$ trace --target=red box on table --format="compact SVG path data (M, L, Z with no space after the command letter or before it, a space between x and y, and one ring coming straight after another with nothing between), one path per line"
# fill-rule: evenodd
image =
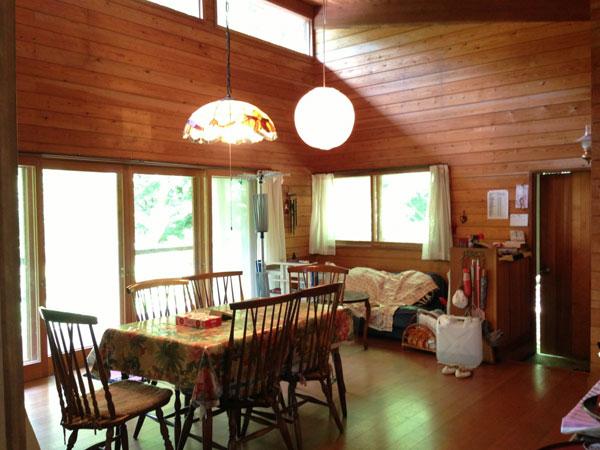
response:
M176 324L178 325L191 327L198 328L211 328L220 326L222 323L222 318L219 316L211 315L204 312L197 311L193 311L185 314L176 315Z

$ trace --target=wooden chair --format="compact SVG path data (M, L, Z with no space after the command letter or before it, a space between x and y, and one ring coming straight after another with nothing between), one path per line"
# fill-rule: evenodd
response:
M212 419L214 415L224 412L228 413L229 431L228 449L236 449L243 443L278 428L288 449L294 449L282 410L283 398L280 386L281 371L291 347L290 342L297 316L300 299L299 293L282 296L233 303L229 305L233 313L228 344L224 357L221 380L222 393L217 410L207 409L202 420L203 426L202 440L204 449L225 448L212 443ZM255 408L271 408L274 413L274 421L269 421L257 416L251 419L266 427L247 435L241 432L242 410L251 411ZM177 449L183 449L193 421L193 405L191 405Z
M349 269L335 265L325 264L308 264L310 265L292 266L288 267L288 271L290 290L295 285L297 289L304 289L310 287L321 285L339 283L343 284L340 296L340 303L344 303L345 283ZM347 417L346 393L341 356L338 348L333 348L331 353L334 365L339 397L343 416ZM367 296L365 305L367 314L363 336L364 348L367 349L367 338L368 322L370 315L370 307ZM359 301L364 302L364 298Z
M232 271L228 272L220 272L206 273L185 277L191 284L195 302L202 307L207 308L224 305L238 301L243 301L244 297L242 285L242 271Z
M126 290L130 297L135 309L137 319L141 321L170 316L175 314L188 312L199 307L190 293L189 286L189 280L181 278L164 278L143 281L127 286ZM174 412L167 415L166 420L174 419L174 424L169 421L167 423L174 426L176 443L181 431L181 420L180 415L185 412L181 407L181 398L179 389L175 387L175 393ZM133 435L134 439L137 439L146 417L156 421L158 419L151 415L141 415L138 420ZM186 405L188 402L188 397L186 394Z
M39 311L46 327L62 415L61 424L64 428L72 431L67 444L68 450L74 447L80 429L106 430L106 441L89 448L105 448L110 450L113 440L125 450L129 449L126 422L150 411L155 411L159 421L161 433L166 449L173 449L162 412L162 407L168 403L172 394L170 390L160 388L144 383L126 380L109 385L107 373L94 334L92 325L98 324L96 317L51 310L41 307ZM82 328L89 328L101 385L101 389L95 389L85 351L82 336Z
M302 299L293 342L293 357L289 359L283 372L282 379L288 382L288 404L294 425L296 441L296 447L300 450L302 443L300 421L298 410L300 406L308 402L315 403L327 406L340 432L343 432L343 425L333 400L331 371L329 360L334 333L337 310L343 289L342 283L335 283L321 286L298 292ZM325 396L325 401L316 398L296 391L297 384L308 381L318 381Z
M288 278L290 285L290 291L305 289L321 285L341 283L345 286L345 279L350 269L334 265L326 264L307 264L309 265L291 266L288 267ZM342 289L342 299L343 297L343 287Z
M181 278L162 278L143 281L127 286L126 291L130 296L136 312L137 318L140 321L169 316L180 313L188 312L199 307L190 293L188 280Z

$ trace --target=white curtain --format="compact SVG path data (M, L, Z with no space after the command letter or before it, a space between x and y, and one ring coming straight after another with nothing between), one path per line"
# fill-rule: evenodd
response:
M271 177L265 177L263 187L268 199L268 218L269 228L265 238L265 261L269 263L281 261L286 261L286 252L285 231L282 188L283 180L283 175Z
M332 211L333 195L333 174L320 174L312 176L312 206L310 230L309 254L335 255L335 243L334 220Z
M426 222L428 227L427 237L422 247L422 259L427 260L450 260L450 249L452 245L450 194L449 170L447 165L430 166L430 195Z
M243 270L243 275L242 279L245 296L255 292L255 271L257 255L257 234L254 227L252 203L253 194L256 193L256 183L235 178L231 181L225 177L212 177L212 246L213 250L212 259L212 270L216 272L221 271Z

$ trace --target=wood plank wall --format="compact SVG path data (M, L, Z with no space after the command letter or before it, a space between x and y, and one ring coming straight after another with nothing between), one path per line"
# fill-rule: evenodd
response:
M302 172L298 170L284 178L284 202L286 193L295 195L297 203L297 226L293 233L289 227L289 216L283 217L286 224L286 251L288 259L291 259L295 254L296 258L304 259L308 258L310 220L312 199L311 176L308 170Z
M432 25L423 24L331 30L328 34L328 77L334 85L351 97L357 110L357 128L345 147L326 153L307 149L295 135L292 112L297 101L313 84L320 72L307 57L234 33L232 42L233 88L235 97L253 102L272 115L281 137L277 142L233 148L233 159L237 166L280 169L292 175L286 179L289 192L299 195L299 226L295 234L288 233L288 255L307 256L310 213L310 179L307 172L447 163L451 166L453 214L455 222L464 209L470 220L456 229L459 235L482 231L490 239L507 239L509 226L505 221L487 222L485 215L485 192L492 188L508 188L514 201L514 184L528 181L528 171L582 167L579 148L574 142L590 119L590 25L585 23L483 23ZM214 25L214 1L207 0L203 22L140 0L17 0L17 52L19 148L23 152L92 156L224 166L227 162L222 146L195 146L181 141L181 127L194 107L224 95L224 31ZM353 247L339 250L340 260L347 265L365 264L390 270L413 268L444 272L448 265L420 261L418 248L368 249ZM593 280L592 342L600 339L600 286ZM600 175L594 173L594 213L599 216ZM593 268L600 267L600 251L594 246ZM594 237L600 233L595 219Z
M186 119L198 106L225 96L225 33L214 22L214 0L205 0L205 20L200 20L142 0L18 0L16 10L19 146L21 152L46 153L221 166L228 165L227 151L223 145L197 145L182 141L181 134ZM232 85L234 97L254 103L270 115L278 128L279 138L276 142L237 146L232 151L233 164L238 167L278 169L293 175L286 180L291 192L302 191L301 203L303 211L297 233L289 238L290 253L305 256L308 252L308 226L306 216L306 186L310 184L306 155L293 126L293 109L298 99L313 85L313 58L232 32Z
M509 239L508 220L486 220L486 192L491 189L508 189L513 213L516 183L528 183L530 171L582 168L586 165L579 157L581 149L575 141L590 122L590 22L522 23L498 22L491 23L417 24L328 30L326 55L328 84L339 89L351 98L356 110L355 130L347 143L340 148L311 159L312 170L322 172L355 169L406 167L442 163L450 165L451 176L452 214L458 236L482 232L489 241ZM419 251L396 249L352 249L339 249L339 262L352 266L374 258L380 260L379 266L399 269L411 267L439 270L441 264L421 262ZM469 220L462 225L459 217L464 210ZM317 48L320 53L321 32L317 35Z
M600 147L594 144L593 149L592 176L592 219L591 223L592 245L591 267L592 271L591 282L591 322L590 345L590 359L592 370L596 373L600 373L600 361L597 344L600 340ZM600 142L600 0L591 0L592 16L592 81L592 123L593 143Z

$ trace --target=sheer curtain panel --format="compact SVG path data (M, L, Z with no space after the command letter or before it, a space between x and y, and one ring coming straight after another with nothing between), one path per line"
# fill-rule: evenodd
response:
M268 201L268 217L269 229L265 237L265 261L269 262L286 261L286 253L285 230L283 206L283 196L282 191L283 175L273 176L264 179L264 191L267 195Z
M430 166L430 196L426 221L428 228L425 241L422 247L422 260L450 260L450 249L452 244L450 193L449 169L447 165Z
M335 239L334 220L332 212L333 202L333 174L318 174L312 176L312 206L310 230L309 254L335 255Z

